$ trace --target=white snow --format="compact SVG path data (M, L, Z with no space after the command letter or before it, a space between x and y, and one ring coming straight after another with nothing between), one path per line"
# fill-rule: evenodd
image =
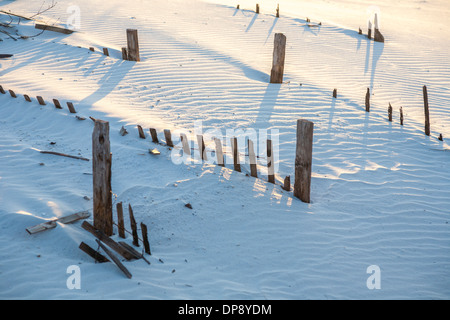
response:
M442 0L414 1L345 1L260 0L261 14L255 15L255 1L196 0L144 1L58 0L57 6L39 17L45 22L67 23L74 3L80 10L80 30L70 35L48 32L32 39L15 41L0 33L0 54L13 53L14 58L0 60L0 85L17 93L18 99L0 93L0 299L450 299L449 265L450 149L445 139L450 136L449 2ZM148 224L152 255L143 260L123 263L134 276L129 281L114 264L97 264L77 247L83 241L97 249L93 236L82 229L79 222L30 236L24 229L47 220L92 208L92 163L38 152L48 150L90 158L93 123L88 116L111 122L112 177L113 201L132 205L137 222ZM244 173L236 173L229 161L225 169L197 159L187 164L175 164L170 149L151 143L148 128L156 128L162 141L164 128L194 134L194 122L201 120L204 132L213 129L225 136L227 130L277 130L277 186L267 182L264 144L260 145L259 180L246 176L248 165L243 165ZM307 205L279 187L286 175L294 176L296 120L305 118L315 123L313 159L312 203ZM288 36L284 84L269 84L274 34L280 32ZM142 62L122 61L120 49L126 45L126 28L136 28L139 32ZM43 1L0 1L0 9L28 16L35 14ZM357 32L360 27L366 35L368 20L376 12L385 44L373 42ZM424 136L422 86L428 86L432 136ZM381 290L367 289L367 268L373 265L381 267ZM67 267L78 265L81 271L81 290L67 289ZM14 27L26 35L35 35L34 22L22 21ZM367 87L371 89L371 113L365 113L364 100ZM69 113L64 103L71 100L84 122ZM143 125L148 139L139 139L136 124ZM394 122L386 120L389 102L394 107ZM405 126L399 125L399 107L405 111ZM53 98L61 100L64 110L54 109ZM34 97L43 96L48 105L40 107ZM148 150L157 147L161 156L150 156ZM208 150L214 149L214 142L209 138L205 140ZM118 133L123 125L130 133L124 137ZM279 2L281 18L275 18L275 8ZM109 48L110 58L101 53L102 47ZM22 94L28 94L34 102L25 102ZM306 17L316 26L306 26ZM339 98L331 98L334 87Z

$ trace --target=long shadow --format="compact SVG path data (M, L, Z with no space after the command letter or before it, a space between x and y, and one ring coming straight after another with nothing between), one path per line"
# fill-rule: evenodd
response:
M258 16L259 15L255 13L250 23L245 31L246 32L248 32L251 28L256 20Z
M274 110L282 84L271 84L269 83L267 87L259 109L259 112L256 120L255 121L255 129L261 128L265 128L269 126L267 124L270 119Z
M371 49L371 45L372 41L371 40L367 40L366 54L365 65L364 73L366 74L367 73L369 68L369 64Z
M336 103L336 99L334 98L332 98L332 103L331 103L329 119L328 130L331 130L332 125L334 117Z
M94 92L79 102L81 104L87 104L91 105L101 100L113 91L116 87L123 79L126 75L133 67L135 64L134 62L118 60L117 62L110 66L109 70L99 81L100 87Z
M265 43L266 44L274 29L276 24L277 24L278 20L279 19L275 17L274 20L274 21L270 29L269 30Z
M375 41L373 46L372 61L372 66L371 75L370 86L373 91L373 89L374 83L376 70L378 62L382 55L384 50L384 43L376 42Z

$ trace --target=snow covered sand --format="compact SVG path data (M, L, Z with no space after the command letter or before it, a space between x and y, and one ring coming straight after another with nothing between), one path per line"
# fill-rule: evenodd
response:
M0 297L4 299L410 299L448 299L450 295L449 266L450 260L449 205L450 171L447 167L450 155L447 143L436 140L439 133L449 137L450 70L448 64L448 23L444 18L450 7L445 1L405 2L391 8L386 1L379 2L385 44L374 43L356 33L359 26L366 32L366 9L371 3L280 1L281 19L274 18L275 1L261 3L261 15L254 15L252 1L240 1L242 10L235 10L235 3L216 1L134 1L131 7L119 1L104 2L79 0L82 30L67 37L49 32L29 41L13 41L4 37L0 45L2 52L15 54L13 59L1 60L0 85L17 92L19 99L0 94L0 222ZM304 204L278 186L269 185L263 173L259 180L208 164L173 165L169 149L159 147L163 155L154 158L146 152L154 145L137 137L136 124L157 128L161 136L164 128L193 130L194 120L202 120L204 129L279 129L279 179L293 175L296 119L305 118L315 123L312 195L312 204ZM92 188L91 162L40 154L37 150L51 150L90 158L93 122L78 120L66 110L56 110L50 102L52 98L74 102L78 115L111 121L114 201L133 205L137 221L149 225L152 250L151 266L142 261L124 263L134 276L128 281L113 264L98 265L77 248L81 240L95 247L94 239L76 223L30 237L24 229L47 219L93 208L90 200ZM282 85L268 85L274 33L283 31L288 41L285 81ZM121 61L120 48L126 44L125 28L139 29L142 63ZM422 86L428 85L432 120L432 137L424 136ZM18 0L1 2L1 9L32 15L40 5ZM82 290L67 290L67 266L79 264L82 274ZM366 285L368 266L381 267L381 290L369 290ZM46 17L65 21L70 1L61 1ZM20 94L41 95L50 103L44 107L25 102ZM364 112L364 97L367 86L373 90L371 114ZM389 101L394 107L394 123L386 121ZM21 30L34 34L33 23L21 22ZM398 124L398 108L405 110L405 127ZM304 19L308 16L322 27L306 27ZM118 132L123 125L131 133L123 138ZM110 48L111 57L105 57L99 51L104 47ZM338 88L338 100L331 99L332 89ZM94 45L96 54L86 50ZM193 211L183 206L191 202ZM409 26L414 26L414 41Z

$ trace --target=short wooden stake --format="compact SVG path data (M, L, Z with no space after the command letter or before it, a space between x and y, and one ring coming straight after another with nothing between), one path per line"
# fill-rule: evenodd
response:
M149 129L150 133L150 134L152 138L152 142L157 143L159 143L158 137L156 129L152 128Z
M139 43L138 38L138 31L134 29L127 29L127 42L128 60L131 61L140 61Z
M77 113L72 102L67 102L67 105L70 113L74 114Z
M109 236L113 235L113 224L112 201L111 174L112 156L110 152L109 123L101 120L96 120L94 126L92 137L92 151L93 173L93 201L94 223L94 227Z
M441 133L438 138L441 142L442 141L445 139L443 139L443 135Z
M404 120L403 109L404 108L400 107L400 125L404 126L402 125L404 125Z
M53 100L53 101L55 108L60 109L62 109L61 105L59 101L60 100L54 99Z
M388 117L390 122L394 121L393 120L393 109L390 103L389 102L388 113Z
M362 35L362 30L363 29L359 28L358 34Z
M126 238L125 229L124 219L123 212L123 206L122 202L118 202L116 206L117 210L118 224L118 229L119 237L123 238L124 239Z
M143 126L137 125L139 136L141 139L146 139L145 133L144 132L142 127Z
M337 89L334 89L333 92L333 98L337 98Z
M93 52L95 52L95 48L94 47L90 47L89 50Z
M107 56L109 56L109 52L108 48L103 48L103 54Z
M249 139L248 142L248 152L249 156L250 168L251 176L257 178L257 166L256 155L254 149L254 145L253 141Z
M87 254L92 257L95 261L99 263L103 263L110 262L110 260L105 257L97 251L93 249L88 245L83 242L81 242L79 246L79 250L80 249Z
M225 165L224 157L221 140L218 138L214 138L215 143L216 147L216 152L217 164L220 166L224 167Z
M256 8L255 13L258 14L260 13L260 8L259 4L256 4Z
M24 98L27 102L32 102L31 98L27 95L25 93Z
M10 96L14 98L18 98L17 97L13 90L9 90Z
M267 140L267 158L268 178L268 182L275 184L274 164L274 160L272 144L272 140Z
M429 109L428 98L427 87L425 86L423 86L424 107L425 115L425 134L428 136L430 136L431 132L430 127L430 118Z
M186 135L187 134L182 133L181 132L180 137L182 144L183 151L184 155L190 156L191 154L191 149L189 143L189 141Z
M284 181L283 190L288 191L288 192L291 191L291 187L290 176L286 176Z
M151 255L150 245L149 242L148 237L148 233L147 226L143 223L141 221L141 227L142 237L143 239L144 249L147 254Z
M204 139L202 135L197 135L197 140L199 151L200 157L203 161L207 161L206 149Z
M133 240L133 245L139 247L139 240L137 230L137 225L134 217L133 210L130 204L129 205L129 211L130 225L132 230Z
M164 132L164 134L166 141L167 146L172 147L174 147L171 137L171 131L169 129L165 129Z
M296 147L295 170L294 192L294 196L306 203L310 203L311 176L312 166L313 133L314 123L306 120L298 120L297 125L297 142Z
M238 9L240 9L240 5L238 3L237 8Z
M279 10L279 3L277 6L276 13L276 17L279 18L280 17Z
M365 98L365 104L366 112L370 112L370 90L368 87L367 90Z
M286 37L283 33L276 33L275 36L274 44L273 59L273 63L271 72L270 83L282 83L283 79L285 59Z
M36 97L40 105L41 105L45 106L46 104L42 97L40 96L38 96Z
M370 20L369 19L368 26L368 39L372 39L372 24Z
M122 47L122 59L124 60L128 60L128 54L127 49L126 47Z
M241 172L240 161L239 157L238 142L236 137L232 137L234 138L231 138L232 150L233 156L234 170L238 172Z
M2 86L0 84L0 93L2 94L6 94L6 93Z

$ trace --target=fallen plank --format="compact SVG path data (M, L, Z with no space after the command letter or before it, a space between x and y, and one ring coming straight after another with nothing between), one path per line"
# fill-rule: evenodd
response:
M99 245L105 252L113 261L119 268L127 277L129 279L133 278L131 274L126 268L115 255L98 240L95 241L99 244Z
M80 249L87 254L92 257L95 261L99 263L103 263L110 262L110 260L108 259L97 251L96 251L93 249L88 245L83 242L82 241L78 249Z
M85 161L90 161L89 159L81 157L65 154L56 152L48 151L40 151L40 153L45 154L49 154L61 156L68 157L70 158L77 159Z
M35 26L35 28L40 30L51 31L66 34L71 34L75 31L68 29L66 29L61 27L51 26L43 24L36 23Z
M9 12L2 10L0 10L0 13L2 13L13 16L21 18L27 20L34 20L31 18L25 17L25 16Z
M42 232L48 230L56 228L57 225L55 220L51 221L48 221L37 225L26 229L26 230L30 235Z
M160 153L156 148L154 149L150 149L149 152L150 154L155 155L160 155Z
M63 217L60 218L56 221L65 224L70 224L79 220L86 219L90 217L90 215L89 211L84 211L80 212Z
M124 258L128 260L132 260L135 259L134 255L128 250L110 238L101 231L94 228L91 224L86 221L84 221L82 225L82 228L94 235L97 239L103 242L119 254Z

